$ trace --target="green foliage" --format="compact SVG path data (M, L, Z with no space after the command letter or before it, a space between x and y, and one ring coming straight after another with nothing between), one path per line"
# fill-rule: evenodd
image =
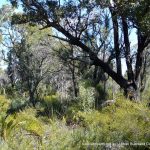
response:
M49 142L45 142L44 148L47 149L57 149L55 150L59 149L62 150L67 149L65 150L74 149L72 146L73 139L72 137L72 133L73 133L71 129L70 129L66 126L64 121L60 121L56 119L55 120L51 120L50 122L50 126L49 130L50 130L49 134L51 134L47 137L47 141Z
M28 113L24 112L23 112L13 115L8 116L6 119L4 119L2 123L3 123L1 134L2 137L5 142L7 142L8 147L14 149L16 149L19 145L19 148L23 150L23 149L27 147L27 149L33 149L35 143L38 142L37 144L40 145L42 140L42 136L44 132L42 123L38 119L33 116L33 110L27 110ZM21 142L21 146L20 144Z
M100 111L96 111L94 110L91 112L78 112L79 119L82 120L82 125L87 128L87 133L90 132L90 137L88 137L88 133L86 136L92 140L96 137L96 142L110 142L114 143L125 142L142 142L144 143L149 142L150 136L150 121L149 123L150 117L150 111L146 106L146 104L141 103L137 103L137 104L130 101L124 99L124 100L120 99L114 104L108 107L104 108Z
M130 63L127 59L129 65L134 66L132 62L137 64L133 70L136 70L132 77L139 78L138 74L142 74L142 62L140 58L145 56L141 53L149 43L149 14L149 0L141 1L130 0L126 1L122 0L118 0L114 1L114 6L106 1L77 1L73 0L65 1L60 4L54 1L34 1L14 0L9 0L15 5L23 4L22 7L24 12L13 16L12 21L13 26L7 26L12 29L8 38L4 38L4 44L10 43L11 47L8 51L8 72L13 88L8 86L6 90L7 97L11 99L11 102L3 96L0 96L0 112L0 126L1 138L3 143L1 147L8 149L32 150L33 149L90 149L107 149L107 146L101 146L87 147L85 143L104 143L137 142L147 143L150 142L150 111L145 102L139 103L134 103L123 98L119 92L115 97L116 103L95 111L96 101L101 105L101 101L114 97L113 89L108 88L104 85L98 83L101 81L105 82L107 78L104 73L104 71L118 83L125 90L129 82L122 75L119 70L115 71L112 63L114 59L118 60L123 53L128 60L130 45L128 30L134 33L137 28L138 48L134 51L139 55ZM56 87L57 90L63 91L67 91L64 86L69 85L71 80L70 73L72 74L72 79L78 84L78 80L87 79L87 81L79 82L79 96L71 100L67 103L60 98L56 91L52 91L50 85L51 81L55 83L58 79L62 80L65 79L64 85ZM57 30L58 36L57 38L64 41L56 46L54 41L51 41L48 34L51 33L51 27ZM29 101L33 103L34 109L26 105L27 99L19 98L17 93L26 92L30 95ZM65 59L65 63L59 62L52 51L53 45L58 54ZM58 70L66 71L62 76L57 74ZM120 35L124 37L123 41L118 40ZM122 42L126 44L122 50ZM0 11L1 18L4 12ZM45 29L39 30L42 25ZM82 64L75 60L81 60ZM130 67L126 68L128 73ZM36 99L40 101L35 104ZM5 22L5 17L1 19ZM23 25L14 25L16 23ZM70 45L66 44L67 40ZM3 32L7 37L7 33ZM111 25L116 24L116 26Z
M44 99L45 106L47 110L52 110L53 111L56 107L57 109L57 107L59 104L58 95L54 94L56 95L53 95L45 96Z
M48 39L48 34L52 33L51 32L51 29L49 28L41 30L40 31L40 27L39 27L35 24L29 24L29 23L25 25L23 24L22 26L25 31L26 31L25 33L26 39L29 45L34 45L38 43L39 41L46 40L47 37Z
M0 111L1 113L6 112L9 106L10 102L10 100L5 97L6 96L0 95Z
M37 136L41 137L43 135L44 131L42 125L42 123L35 117L36 115L36 111L32 109L28 108L30 109L24 110L26 111L20 112L17 116L17 120L19 123L19 124L22 128L23 129L35 136Z
M105 107L98 111L90 108L89 111L81 109L79 100L73 101L72 105L68 105L68 111L59 119L54 115L50 118L43 118L43 116L37 116L40 106L37 110L29 107L27 107L23 110L19 112L6 116L6 112L10 104L10 100L6 99L4 96L0 96L0 108L2 112L5 112L5 115L0 114L1 118L0 123L0 129L2 141L0 145L4 149L16 149L19 147L20 150L28 149L26 150L39 149L75 149L88 149L86 143L119 143L123 142L126 143L131 142L146 143L150 142L150 111L145 102L141 103L135 103L125 99L123 99L121 95L118 95L116 103L115 103L110 106ZM50 95L45 97L46 104L51 106L58 101L58 95ZM90 145L90 148L99 149L105 149L105 146L95 145L94 147ZM138 147L131 147L127 146L123 149L133 149ZM70 124L68 122L70 118ZM147 148L146 147L140 147L141 148Z
M4 117L2 118L1 123L2 124L1 129L1 136L6 142L7 138L11 135L10 134L14 128L15 126L16 128L17 123L15 117L17 116L13 115L9 115L11 116L6 117L8 118Z
M79 92L80 106L82 110L87 111L92 110L90 109L94 108L95 100L95 91L93 87L89 86L89 83L85 82L82 82L79 86Z
M41 115L49 117L53 117L55 116L62 117L63 112L64 114L63 104L60 99L59 95L57 94L52 94L50 95L44 96L42 100L39 102L43 105L41 105L43 109L40 108L39 111L39 115Z
M38 94L38 99L43 100L41 99L45 99L45 96L54 95L56 94L56 89L55 91L49 83L49 85L45 84L47 85L41 83L41 85L40 83L37 90Z
M109 99L110 96L108 96L112 94L109 93L108 95L108 89L106 93L106 90L105 90L103 85L99 83L99 84L96 85L96 94L97 92L96 97L96 101L95 105L97 109L102 103L103 102L108 99Z
M46 29L40 30L40 26L36 24L26 23L28 24L18 25L13 25L15 26L8 25L11 29L14 35L11 40L11 33L6 30L7 32L9 32L4 34L6 40L3 41L8 48L11 45L12 48L7 50L7 58L6 58L8 62L7 73L9 78L12 85L12 87L8 86L6 90L6 94L11 97L13 97L24 92L28 92L29 93L30 101L34 106L35 100L37 97L37 90L39 85L47 76L51 76L50 72L54 73L57 69L56 64L58 67L58 62L55 62L55 58L54 55L52 59L51 55L52 51L50 47L49 48L49 43L51 40L48 36L49 33L51 33L51 29ZM52 65L54 61L55 65Z
M13 98L17 96L17 92L12 86L8 85L6 88L6 94L8 98Z
M22 97L15 97L17 98L13 98L11 99L11 103L9 109L10 110L14 111L13 110L15 111L16 109L16 111L20 109L22 109L22 107L25 107L28 101L24 98Z

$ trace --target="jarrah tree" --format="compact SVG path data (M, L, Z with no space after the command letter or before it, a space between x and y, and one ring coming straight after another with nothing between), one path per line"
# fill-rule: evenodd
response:
M150 41L150 21L149 23L150 17L150 0L126 0L128 1L120 0L101 1L99 0L63 0L65 1L55 0L10 0L14 6L22 5L24 13L21 15L17 15L17 14L13 16L13 23L18 23L35 22L41 24L43 28L47 28L51 27L57 30L57 35L60 35L55 37L78 47L82 52L86 53L86 57L90 58L90 64L95 66L99 66L124 90L127 96L132 99L139 100L140 98L140 93L143 89L143 82L145 71L145 55L146 49ZM122 59L124 57L127 68L127 78L123 77L122 72ZM132 43L133 38L137 40L137 45L133 50ZM116 67L112 68L110 64L111 60L115 60ZM103 56L107 54L107 59L103 59ZM132 39L131 38L132 32L134 35Z

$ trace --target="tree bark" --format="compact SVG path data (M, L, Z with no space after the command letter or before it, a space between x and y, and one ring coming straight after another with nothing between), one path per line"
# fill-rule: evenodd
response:
M127 68L128 81L130 81L134 82L134 75L132 67L132 62L130 48L129 36L128 29L128 25L126 20L123 16L122 18L122 22L123 30L124 39L125 49L125 56Z
M122 75L121 59L121 52L119 46L119 35L118 22L117 18L118 16L116 12L114 10L110 9L112 17L113 26L114 38L114 48L116 56L116 61L117 73L121 75Z
M73 65L71 69L72 77L73 88L74 96L77 97L78 97L78 88L76 79L75 74L75 69L74 62L73 60Z
M113 70L110 68L109 64L108 64L100 59L98 58L97 54L96 54L88 47L84 44L77 38L71 35L71 34L58 24L53 23L49 22L48 26L51 27L55 28L57 30L66 36L69 40L68 42L71 44L75 45L81 48L83 51L88 53L90 58L93 62L93 65L98 66L100 66L104 71L105 72L111 77L112 77L113 80L117 82L116 83L120 85L120 87L124 89L125 87L126 89L127 84L127 80L121 75L117 73Z
M98 66L99 66L122 88L123 88L129 97L134 98L136 98L135 93L140 90L139 89L140 77L142 70L143 56L143 52L145 45L146 44L142 45L145 37L141 34L138 33L138 48L135 75L132 68L132 60L130 54L130 47L128 30L128 26L126 18L122 17L122 24L124 37L125 49L125 54L127 67L128 79L126 79L122 76L121 63L121 53L119 47L119 29L118 25L117 16L116 16L118 13L115 7L113 8L116 10L110 10L112 13L112 18L114 30L114 47L116 54L116 60L117 68L117 72L114 71L109 65L109 64L102 60L98 58L97 54L89 47L83 43L80 39L74 36L67 30L63 27L56 21L50 21L47 15L43 15L43 20L46 20L46 24L47 24L46 28L48 27L52 27L54 28L61 33L66 36L66 40L65 38L61 38L61 40L63 40L71 44L71 45L75 45L82 49L84 53L85 52L88 53L93 65ZM35 6L38 8L42 11L45 12L45 9L40 6ZM129 95L131 94L129 93L134 93L134 94Z
M34 108L36 104L36 103L34 95L34 91L30 90L29 91L29 96L30 98L29 99L33 106Z
M141 54L142 54L144 46L142 46L142 50L138 50L140 49L138 48L137 60L136 67L136 73L135 77L134 74L132 70L132 63L130 57L127 55L131 54L129 53L130 51L129 46L129 41L128 37L126 37L128 35L128 31L125 31L125 35L126 40L124 41L128 42L126 44L126 49L127 51L126 56L128 56L127 59L128 67L129 80L125 79L121 74L117 73L112 69L110 68L109 64L108 64L102 60L98 58L97 54L96 54L88 47L84 44L77 38L72 35L62 27L60 25L52 23L50 23L49 26L51 26L58 30L58 31L62 33L69 39L68 42L73 45L75 45L81 48L83 51L88 53L91 60L95 66L100 66L103 70L106 73L123 89L124 89L126 97L132 99L130 100L139 101L140 97L140 92L139 94L140 89L139 84L140 81L137 80L138 74L140 74L140 72L142 68L142 62L143 62ZM126 30L126 27L125 28Z

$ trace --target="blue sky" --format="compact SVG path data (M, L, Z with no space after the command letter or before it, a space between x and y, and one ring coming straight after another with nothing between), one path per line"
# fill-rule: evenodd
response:
M130 35L131 46L135 45L137 42L136 35L135 31L131 33L133 34ZM2 5L7 4L9 4L9 1L7 0L0 0L0 7L2 7ZM124 59L122 62L123 71L123 75L125 73L126 69L126 65ZM1 62L0 65L1 67ZM20 12L20 9L19 10ZM3 65L2 64L2 66L3 66Z
M0 7L5 4L6 4L10 3L6 0L0 0Z

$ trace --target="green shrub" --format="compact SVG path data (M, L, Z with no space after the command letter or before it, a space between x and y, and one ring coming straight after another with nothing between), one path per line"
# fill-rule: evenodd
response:
M13 98L12 97L11 102L9 106L9 109L6 111L10 114L17 112L18 112L25 109L25 107L29 106L29 102L26 98L20 97L15 97L17 98Z
M125 99L123 99L121 95L118 95L116 103L115 103L110 106L105 107L100 110L96 110L90 107L90 109L83 109L82 103L81 103L79 98L72 102L71 105L66 105L68 110L65 115L58 119L54 114L51 118L39 116L37 117L38 110L28 107L21 111L13 114L6 117L6 112L9 107L10 103L4 96L0 96L0 109L5 113L1 118L0 125L1 139L0 145L4 150L11 149L28 150L39 149L44 150L59 149L73 150L80 149L78 150L95 149L107 149L107 146L95 145L87 145L94 143L100 144L101 143L141 143L150 143L150 111L145 102L135 103ZM58 107L57 100L61 105L61 103L56 95L52 95L54 96L45 97L46 104L51 110L51 106L55 106L53 110L58 110L57 105ZM146 146L125 146L119 149L146 149ZM71 123L66 123L69 119Z
M18 91L17 93L16 89L9 85L9 86L6 87L6 94L8 98L13 98L17 96L18 95Z
M60 99L58 94L52 94L54 95L49 95L44 97L43 100L40 101L42 105L43 109L43 110L41 109L39 114L40 116L40 114L44 116L51 117L56 116L54 115L61 117L64 112L63 105L62 101Z
M89 132L93 134L90 134L90 139L94 139L94 138L98 141L92 140L90 141L95 142L100 142L98 143L105 142L110 142L114 143L123 142L146 142L150 142L150 111L146 106L146 104L140 103L134 103L128 100L119 100L114 104L112 105L102 109L101 111L96 111L94 110L90 112L83 112L79 111L78 114L78 119L83 121L82 122L82 126L86 127L87 131L87 136Z
M84 111L88 111L92 109L93 107L94 109L95 101L95 91L93 87L87 86L87 83L86 82L82 82L81 84L80 82L79 91L79 100L80 98L79 104L82 110Z
M42 144L42 138L44 134L44 126L41 121L37 118L36 117L36 110L32 109L33 108L29 108L21 112L11 115L8 116L2 120L1 136L5 142L5 145L9 145L7 146L12 149L17 149L19 146L19 149L34 149L34 147L39 146Z
M0 95L0 117L3 116L1 117L5 116L10 104L10 100L5 97L6 96Z

